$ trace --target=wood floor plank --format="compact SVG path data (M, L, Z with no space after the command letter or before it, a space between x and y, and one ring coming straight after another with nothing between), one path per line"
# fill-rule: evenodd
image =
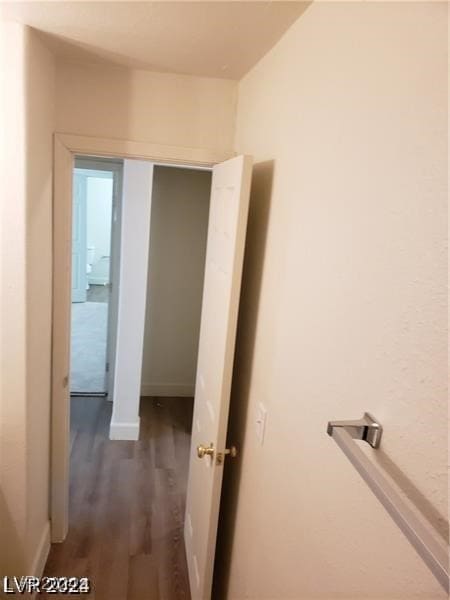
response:
M69 534L63 544L53 544L45 570L45 576L65 576L90 577L92 592L85 596L91 600L190 600L183 536L183 524L193 400L185 398L146 398L141 401L141 425L140 438L137 442L109 441L109 427L112 405L104 398L77 397L71 400L71 465ZM61 596L53 593L52 598Z
M161 598L159 591L158 572L158 566L154 557L146 554L129 557L129 571L127 595L127 600L160 600Z
M153 406L151 426L151 437L154 448L154 459L156 468L175 468L176 462L175 456L174 435L173 427L170 418L169 403L163 399L157 398L153 400Z
M130 486L131 481L129 464L125 458L112 463L109 468L110 477L108 484L108 503L106 511L102 516L101 536L100 541L96 577L96 594L99 599L119 600L127 597L129 558L130 497L132 493ZM107 573L107 578L103 575Z
M186 600L189 596L189 587L187 577L187 567L184 549L182 503L178 494L169 495L159 494L156 506L155 517L155 538L154 542L155 554L158 558L159 570L159 583L161 596L166 600Z
M133 486L136 493L133 494L131 500L130 537L129 541L130 551L130 556L145 554L147 555L152 553L152 535L154 523L153 515L155 490L155 473L149 453L143 451L137 452L133 466Z

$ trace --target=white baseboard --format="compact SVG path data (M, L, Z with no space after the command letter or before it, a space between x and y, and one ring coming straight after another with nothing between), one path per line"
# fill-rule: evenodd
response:
M30 575L40 578L42 576L48 557L50 549L50 520L45 525L37 548L31 564Z
M115 422L111 421L110 427L109 438L112 440L129 440L134 441L139 439L140 421L139 416L137 422Z
M141 384L141 396L173 397L194 397L195 385L188 383L151 383L145 382Z
M109 282L108 278L104 277L92 277L88 276L88 283L94 285L105 285L109 283Z

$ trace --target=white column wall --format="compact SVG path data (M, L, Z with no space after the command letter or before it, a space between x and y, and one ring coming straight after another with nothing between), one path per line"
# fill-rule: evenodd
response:
M119 297L117 336L113 398L113 411L110 429L110 439L135 440L139 438L139 407L147 284L147 274L153 170L153 165L148 162L125 159L123 177L122 224L121 243Z

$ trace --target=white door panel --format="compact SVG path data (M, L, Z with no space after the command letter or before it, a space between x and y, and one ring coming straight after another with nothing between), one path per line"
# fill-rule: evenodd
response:
M214 167L213 172L202 310L189 475L185 527L185 539L192 600L209 600L211 592L215 547L223 471L223 464L218 461L218 453L224 453L225 448L239 298L247 220L252 161L250 157L239 156ZM214 457L204 456L201 460L197 455L198 445L214 447Z

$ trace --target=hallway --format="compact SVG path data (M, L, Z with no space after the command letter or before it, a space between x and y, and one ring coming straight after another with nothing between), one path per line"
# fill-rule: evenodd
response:
M450 458L448 238L449 232L450 2L302 1L139 1L1 2L0 20L1 140L0 166L4 183L0 223L1 268L0 273L0 578L56 576L64 577L90 578L93 600L450 600ZM71 302L108 306L106 355L89 340L85 351L71 348ZM103 172L109 193L92 224L110 226L110 243L88 231L88 187L99 187ZM86 379L97 358L114 402L111 406ZM189 177L204 180L190 190ZM76 373L84 386L73 388Z
M141 436L138 442L110 441L108 435L112 404L103 398L72 398L71 403L71 457L70 522L69 533L64 543L52 546L44 575L89 577L92 591L87 597L99 600L175 600L190 599L183 536L183 525L193 402L187 398L141 398Z

